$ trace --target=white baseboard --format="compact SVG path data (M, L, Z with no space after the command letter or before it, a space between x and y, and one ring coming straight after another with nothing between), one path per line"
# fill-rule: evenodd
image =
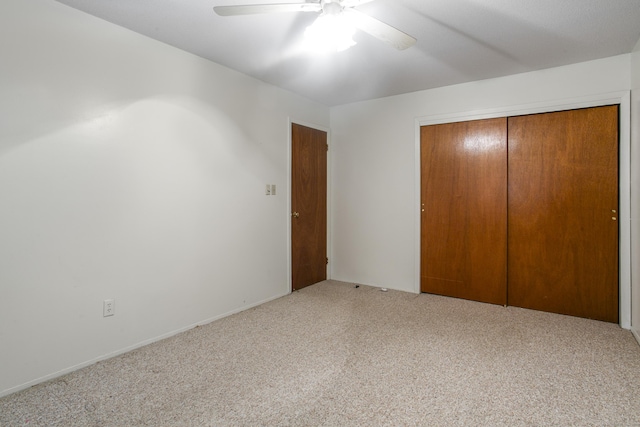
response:
M285 292L258 302L247 305L184 327L135 344L100 356L55 372L35 379L11 388L0 391L0 397L6 396L64 375L94 364L145 346L164 339L168 338L196 327L205 325L220 319L249 309L288 295L291 292Z
M639 330L632 328L631 331L633 335L640 346L640 330Z

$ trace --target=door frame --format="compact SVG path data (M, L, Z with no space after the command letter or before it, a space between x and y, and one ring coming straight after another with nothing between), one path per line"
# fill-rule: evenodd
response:
M551 112L618 104L619 108L619 181L619 240L619 323L622 328L631 329L631 180L631 98L630 91L619 91L576 98L551 100L536 103L477 110L456 112L418 117L415 120L415 155L414 236L414 288L416 293L420 293L420 217L420 205L421 201L420 186L420 126L484 119Z
M288 293L292 293L292 231L291 233L292 219L291 215L292 209L292 205L291 201L292 197L292 125L295 124L315 129L327 133L327 143L331 148L331 132L329 128L318 124L306 122L302 120L297 120L296 118L288 117L287 126L288 142L287 165L287 230L286 234L287 260L287 273ZM331 228L331 193L332 195L331 186L332 181L331 174L331 149L327 154L327 256L330 262L327 264L326 273L327 280L331 280Z

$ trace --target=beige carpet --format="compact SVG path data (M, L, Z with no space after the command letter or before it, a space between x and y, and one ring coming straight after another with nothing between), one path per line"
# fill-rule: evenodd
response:
M417 295L329 281L302 290L272 302L92 366L0 400L0 426L10 426L413 426L640 426L640 348L630 333L617 325L509 307L503 307L424 294Z

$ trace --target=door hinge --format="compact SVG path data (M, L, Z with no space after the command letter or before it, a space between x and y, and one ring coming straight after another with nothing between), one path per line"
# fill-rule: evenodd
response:
M329 150L329 146L327 142L326 146L327 152Z
M328 264L329 260L327 256L326 259L326 264Z

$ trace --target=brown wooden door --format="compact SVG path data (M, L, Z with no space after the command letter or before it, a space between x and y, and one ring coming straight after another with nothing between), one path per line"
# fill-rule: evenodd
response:
M498 304L506 304L507 160L507 118L499 118L421 127L421 291L426 292Z
M509 157L508 272L508 301L510 305L613 322L618 322L618 107L609 106L586 109L508 118Z
M292 210L291 224L292 246L292 290L296 290L321 281L326 280L327 254L326 250L327 234L327 133L322 131L292 123L292 198L291 202Z

